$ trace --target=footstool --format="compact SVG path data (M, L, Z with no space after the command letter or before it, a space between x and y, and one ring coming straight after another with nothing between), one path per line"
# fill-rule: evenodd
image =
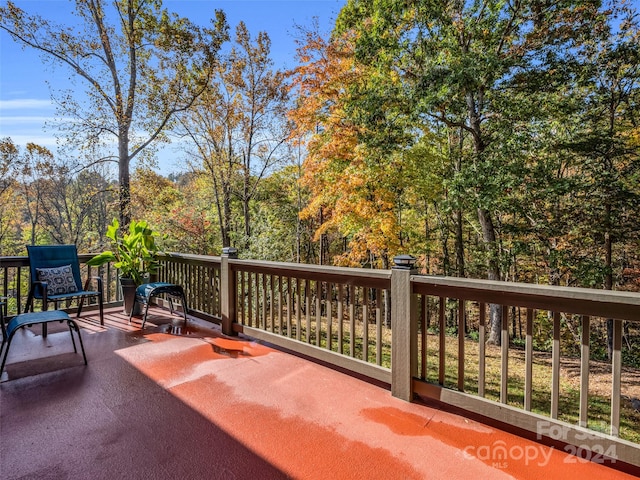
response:
M6 345L0 368L0 375L3 373L6 361L13 336L19 329L36 324L42 324L43 328L43 336L46 336L46 324L53 322L61 322L65 321L68 323L75 354L77 350L73 334L73 329L77 332L83 355L85 365L87 364L87 360L81 336L80 330L76 322L69 317L67 313L59 310L48 311L25 313L15 316L9 323L6 328L6 332L0 347L0 354Z
M164 282L153 282L140 285L136 290L135 298L130 312L129 323L131 323L131 319L134 311L136 302L138 302L145 306L141 328L144 328L147 316L150 301L152 297L165 294L169 297L170 311L173 315L173 298L179 298L182 303L185 325L187 324L187 306L185 294L182 286L175 284Z

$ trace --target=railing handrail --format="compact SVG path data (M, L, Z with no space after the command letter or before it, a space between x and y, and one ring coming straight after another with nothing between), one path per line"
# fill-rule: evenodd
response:
M229 265L232 270L240 270L259 273L268 273L283 276L290 276L304 279L326 281L339 281L343 283L355 283L362 286L386 289L390 288L391 270L378 270L359 268L304 264L281 262L249 260L229 259Z
M23 267L29 265L29 257L26 255L22 256L0 256L0 268L9 267ZM81 263L84 263L91 258L97 254L91 253L79 253L78 257Z
M198 254L188 254L176 252L164 252L159 254L159 258L162 260L185 260L190 262L194 262L198 264L205 264L220 263L222 257L218 256L214 256Z
M412 282L445 289L449 287L459 289L458 293L464 292L475 297L468 300L481 301L482 290L494 293L505 293L533 297L565 298L569 297L576 301L631 305L640 307L640 294L634 292L565 286L558 286L502 281L419 274L412 276ZM350 267L343 267L257 260L229 259L230 264L242 266L244 270L253 269L262 271L279 272L285 277L285 272L297 273L302 272L320 275L349 276L360 278L372 278L378 280L390 280L392 271L388 269L370 269ZM209 264L220 262L221 256L166 252L159 255L163 259L181 259ZM6 267L29 266L28 256L0 256L0 268ZM78 253L81 264L93 257L96 253Z
M5 307L5 312L10 317L16 314L22 313L22 306L25 302L29 287L27 283L30 277L29 264L29 258L26 254L21 256L0 256L0 274L2 277L2 281L0 285L0 295L7 296L12 300L9 303L10 307ZM104 304L111 306L121 305L122 301L117 288L113 288L113 284L108 281L110 279L115 281L114 273L116 270L109 264L105 267L85 267L92 277L97 273L103 276L103 282L105 291ZM81 265L85 265L88 260L96 255L92 253L79 253L78 258ZM10 287L8 279L10 270L14 270L11 275L12 281L12 286ZM84 307L90 309L97 308L97 305L89 304Z
M427 293L446 297L450 296L478 302L493 303L499 297L501 303L531 308L554 310L582 315L586 315L640 322L640 294L633 292L562 286L558 286L428 275L412 275L413 293ZM348 267L341 267L255 260L229 259L231 269L326 281L339 281L345 283L354 283L374 288L388 289L390 285L391 270L378 270ZM200 265L220 264L222 257L216 256L168 252L161 255L164 260L181 260ZM0 268L9 267L28 267L28 256L2 256L0 260ZM83 253L78 256L82 264L93 257L94 253Z
M0 268L9 267L19 267L28 266L29 264L28 260L28 256L2 256L0 259Z
M414 293L427 293L431 295L456 298L487 303L499 303L530 308L566 312L577 314L640 322L640 294L634 292L614 291L595 289L544 285L448 277L413 275L412 280Z

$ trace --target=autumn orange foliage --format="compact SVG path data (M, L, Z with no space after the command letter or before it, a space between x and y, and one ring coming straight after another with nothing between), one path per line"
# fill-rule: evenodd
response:
M399 227L395 210L396 201L393 185L388 181L396 176L389 162L379 160L359 139L366 126L359 125L351 119L346 110L347 90L365 79L366 71L355 62L352 42L347 34L327 40L314 31L308 31L304 42L298 50L301 65L293 73L293 88L297 90L299 101L289 115L296 126L291 139L300 142L308 149L301 182L310 192L310 201L301 214L304 219L320 215L322 222L316 232L316 240L324 233L336 232L348 239L348 250L334 257L334 264L354 266L372 263L377 267L388 268L388 260L399 248Z

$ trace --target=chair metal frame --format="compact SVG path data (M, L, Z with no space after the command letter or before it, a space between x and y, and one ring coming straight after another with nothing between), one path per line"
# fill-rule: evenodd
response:
M87 365L87 359L83 343L79 326L74 320L70 318L66 312L60 311L42 311L44 312L26 313L20 314L14 317L9 323L5 331L3 328L3 339L0 348L0 355L2 355L2 360L0 366L0 377L4 369L13 337L16 332L21 329L36 324L42 324L43 330L43 337L46 337L46 330L45 326L49 323L66 321L69 329L74 350L77 354L77 349L73 333L74 330L78 337L85 365Z
M100 325L104 325L103 285L102 278L98 276L88 276L84 284L82 283L80 265L76 245L69 245L27 246L30 268L30 287L25 308L25 312L33 311L35 298L42 301L42 310L46 311L50 302L54 302L54 309L58 309L58 302L78 299L77 318L81 314L85 298L97 297L99 308ZM78 291L64 294L47 295L47 283L38 280L37 269L59 267L65 265L71 265L74 278ZM92 280L96 282L96 290L89 290Z

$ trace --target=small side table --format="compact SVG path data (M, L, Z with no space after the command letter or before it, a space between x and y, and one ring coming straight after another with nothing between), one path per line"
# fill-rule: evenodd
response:
M182 304L185 326L187 323L187 308L186 297L182 286L165 282L153 282L140 285L136 290L135 298L131 310L129 320L130 324L136 302L139 302L145 306L141 328L144 328L146 320L150 301L152 297L164 294L169 295L169 301L171 314L173 314L173 305L172 298L179 298Z
M80 330L76 322L69 317L67 313L59 310L46 311L26 313L20 314L14 317L8 324L0 349L0 354L6 343L6 347L0 368L0 375L3 373L12 339L15 333L20 329L26 326L37 324L42 324L43 328L43 336L45 336L46 328L46 324L53 322L61 322L66 321L68 324L75 353L77 353L76 343L73 334L73 330L76 330L81 347L85 365L87 365L87 360L81 336Z

